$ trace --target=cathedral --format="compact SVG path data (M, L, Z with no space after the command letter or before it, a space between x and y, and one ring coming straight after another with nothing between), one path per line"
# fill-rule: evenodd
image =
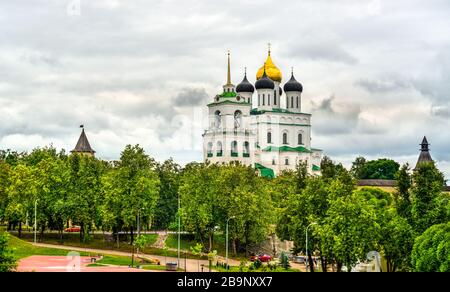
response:
M282 86L282 73L272 60L271 52L269 47L267 59L256 74L256 81L254 85L248 81L246 69L242 82L236 86L231 83L230 53L228 53L228 60L227 81L223 88L223 92L215 96L213 101L207 105L209 109L209 121L208 126L203 135L203 144L204 160L214 163L227 163L233 161L238 161L246 165L254 166L262 176L273 177L285 170L294 170L300 161L306 162L309 174L319 174L322 150L311 147L311 114L302 112L301 99L303 88L302 84L295 79L293 69L289 80Z

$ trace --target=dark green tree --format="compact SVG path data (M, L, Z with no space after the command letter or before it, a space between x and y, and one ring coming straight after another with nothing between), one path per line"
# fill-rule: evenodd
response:
M420 272L450 272L450 222L434 225L429 228L420 236L415 241L412 253L412 265L415 271Z

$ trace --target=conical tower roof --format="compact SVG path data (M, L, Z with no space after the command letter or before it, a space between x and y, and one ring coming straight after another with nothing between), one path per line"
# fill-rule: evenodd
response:
M82 129L82 131L77 143L75 147L71 152L72 153L85 153L94 154L95 152L91 147L84 130L84 126L80 126Z
M425 136L424 137L421 144L421 150L415 169L417 169L420 164L423 163L429 162L433 162L433 160L429 152L429 144Z

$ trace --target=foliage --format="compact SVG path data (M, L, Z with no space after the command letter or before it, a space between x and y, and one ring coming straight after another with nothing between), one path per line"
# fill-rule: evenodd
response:
M422 272L450 272L450 222L434 225L426 230L424 233L415 240L414 247L412 253L412 264L415 271Z
M395 175L399 169L400 165L396 162L390 159L382 159L367 161L362 157L358 157L353 163L351 168L352 173L356 179L386 179L391 180L395 179Z
M16 260L13 254L13 250L8 246L9 234L7 233L2 233L4 234L0 234L0 272L9 272L14 271L17 265Z
M288 270L291 266L290 264L288 255L284 252L282 252L280 256L280 265L284 268L282 269Z
M413 175L414 184L411 190L412 202L412 207L411 211L414 228L418 234L422 233L428 228L433 225L446 222L447 217L445 207L441 205L439 199L441 195L444 184L444 175L436 168L434 162L429 163L425 163L419 164Z

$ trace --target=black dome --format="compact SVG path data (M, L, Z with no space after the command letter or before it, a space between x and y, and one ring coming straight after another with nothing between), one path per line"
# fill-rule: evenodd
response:
M275 85L274 83L271 79L267 77L266 72L264 72L263 76L257 81L256 81L255 85L256 89L272 89L272 91L275 87Z
M254 86L247 80L247 77L246 74L243 80L240 84L237 85L236 90L237 93L244 92L249 92L253 93L255 90Z
M302 92L303 91L303 87L301 83L298 82L295 78L293 74L292 74L291 78L284 86L284 91L287 92L294 91L298 92Z

